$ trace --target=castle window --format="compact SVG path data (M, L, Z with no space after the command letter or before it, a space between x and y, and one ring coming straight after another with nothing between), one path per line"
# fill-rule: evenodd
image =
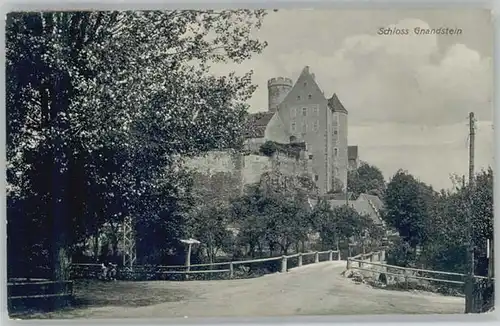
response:
M313 127L313 131L318 131L319 127L319 121L315 120L317 121L314 121Z
M312 94L309 94L308 97L308 99L312 99Z
M313 155L311 154L309 155L309 159L313 160L311 159L313 159Z
M334 128L333 134L336 135L338 134L338 131L335 129Z
M338 154L338 150L336 147L334 150L334 155L337 156Z
M307 132L307 125L308 124L304 123L302 125L302 132L305 133Z
M297 113L296 111L297 111L295 107L293 109L292 107L291 113L291 117L296 117Z
M307 86L307 82L304 82L304 86Z
M314 109L314 114L317 116L319 116L319 106L315 106Z
M300 100L301 98L299 94L297 97L297 100Z
M318 181L319 177L318 175L315 175L314 178L315 181Z
M294 132L296 131L296 126L295 122L292 122L291 125L291 131Z
M302 115L305 116L307 115L307 108L302 108Z

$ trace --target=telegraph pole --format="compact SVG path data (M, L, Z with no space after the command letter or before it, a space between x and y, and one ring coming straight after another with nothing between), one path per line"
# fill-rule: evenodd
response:
M475 134L475 125L474 114L472 111L469 115L469 188L466 193L468 198L467 221L467 259L466 263L467 269L467 278L465 284L465 313L473 313L474 283L474 247L472 229L473 200L472 193L474 186L474 156Z
M474 114L472 111L469 115L469 135L470 139L469 146L469 184L473 185L474 177L474 159L475 127L475 123Z

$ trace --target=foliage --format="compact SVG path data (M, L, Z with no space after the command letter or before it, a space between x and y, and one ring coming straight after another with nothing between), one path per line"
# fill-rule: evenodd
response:
M429 239L429 235L432 228L431 222L432 212L435 202L435 193L430 187L419 181L406 172L399 170L393 177L389 183L385 192L385 208L383 213L385 221L397 229L403 240L409 244L411 248L415 250L418 245L424 245Z
M361 193L366 193L376 195L382 198L385 188L385 181L382 173L379 168L376 167L365 162L361 162L360 166L356 170L348 171L348 181L347 183L348 191L353 193L353 195L356 199Z
M267 141L259 147L259 152L266 156L271 157L277 152L285 153L287 155L296 159L299 159L301 150L306 149L303 147L303 143L294 143L284 144L272 141Z
M493 239L493 172L490 167L488 170L477 173L472 184L458 186L452 191L444 191L439 194L435 210L434 225L432 236L433 242L426 248L429 264L447 270L466 271L465 260L466 249L468 241L466 231L470 228L475 251L477 273L485 275L487 267L483 264L486 254L486 239Z
M210 263L214 262L217 255L221 250L225 252L231 252L233 249L233 236L231 232L228 228L229 223L231 219L231 210L226 206L222 206L215 203L208 203L198 207L193 219L190 223L190 236L200 241L200 245Z
M272 252L276 250L283 254L287 253L293 245L297 246L300 241L305 241L311 229L309 207L305 191L297 186L298 181L288 183L288 187L278 183L269 182L272 175L268 174L263 176L261 182L248 187L243 195L232 202L232 208L235 219L235 223L239 229L238 241L241 245L249 247L249 255L254 256L257 249L261 256L266 248ZM277 177L282 178L280 173Z
M276 143L271 141L266 141L265 143L260 146L259 151L264 155L269 157L273 156L278 149L279 149Z
M487 171L481 171L475 175L472 183L457 183L456 188L448 191L443 190L439 193L433 192L431 188L423 184L407 173L400 171L396 174L387 187L386 196L386 207L385 218L397 228L402 237L392 245L387 254L389 263L403 266L420 265L430 269L466 273L466 256L468 240L467 235L470 228L474 246L476 273L480 275L486 275L487 271L486 248L486 240L493 238L493 172L490 167ZM417 244L421 246L422 251L418 256L415 250Z
M242 76L231 75L218 77L211 75L209 62L242 61L261 51L267 45L252 37L252 30L260 27L264 14L263 10L205 11L186 11L66 12L10 13L6 25L7 145L8 220L25 228L41 225L40 232L25 241L17 228L10 228L9 257L29 258L34 247L45 253L41 260L54 265L55 278L60 278L61 257L78 241L97 231L100 225L111 218L121 219L126 215L136 216L147 231L141 239L161 239L153 224L160 223L158 230L176 230L175 235L182 234L182 213L177 212L176 196L184 192L185 184L183 173L177 174L178 157L182 155L194 155L207 150L241 145L241 128L248 108L244 103L256 88L251 83L251 72Z
M401 239L397 239L397 241L392 242L389 247L386 253L387 260L387 264L392 265L406 267L414 266L414 263L416 259L416 254L414 250L411 250L409 243Z
M315 228L319 232L323 246L331 248L337 246L340 241L355 241L369 237L373 240L380 238L381 229L375 225L368 216L360 214L350 206L343 206L331 208L330 204L325 200L321 200L316 206L312 213L312 218Z

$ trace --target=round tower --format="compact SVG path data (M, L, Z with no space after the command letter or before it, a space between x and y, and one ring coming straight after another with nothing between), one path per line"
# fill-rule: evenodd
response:
M271 112L275 112L277 109L277 107L284 99L293 86L293 81L289 78L282 77L273 78L268 81L268 110Z

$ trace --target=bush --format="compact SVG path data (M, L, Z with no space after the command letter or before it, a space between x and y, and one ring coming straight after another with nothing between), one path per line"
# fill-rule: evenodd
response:
M416 259L416 255L414 250L410 247L408 243L401 240L397 240L391 244L386 252L386 258L387 264L397 266L406 267L410 267L415 265Z

